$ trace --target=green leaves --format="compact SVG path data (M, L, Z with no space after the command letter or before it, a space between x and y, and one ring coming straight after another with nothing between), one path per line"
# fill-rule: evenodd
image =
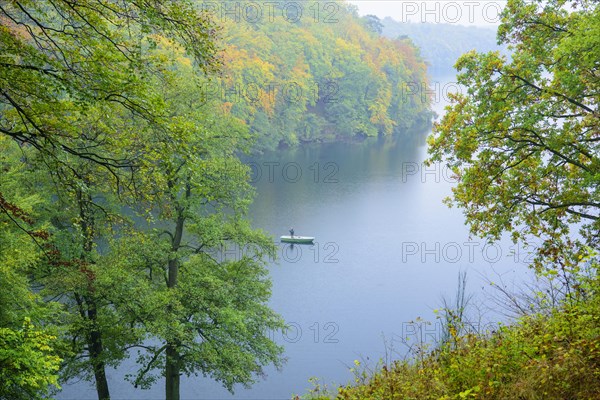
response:
M352 138L402 133L411 128L419 129L430 121L429 97L424 93L427 86L426 66L415 47L408 41L386 39L371 32L352 7L341 1L326 3L311 1L302 4L304 15L293 23L283 18L264 18L257 23L239 23L219 15L227 42L223 44L224 65L221 75L204 84L205 96L221 104L227 111L247 124L256 139L255 150L273 149L280 145L294 146L302 142L327 141L343 137ZM326 5L331 12L330 19L317 13Z
M598 266L593 259L582 258L583 261L591 261L588 272L577 273L576 280L582 285L580 293L572 293L549 313L534 313L520 317L509 325L499 325L495 330L460 334L456 331L452 332L454 342L448 342L427 353L413 353L411 358L393 362L372 373L351 371L357 375L356 384L339 388L337 399L358 399L371 398L394 399L465 399L470 398L491 400L512 399L516 397L536 399L594 398L600 389L597 377L600 372L600 358L599 321L600 315Z
M103 214L96 214L95 235L107 242L104 249L91 252L93 263L88 268L94 278L79 288L95 300L100 311L96 322L104 337L106 362L118 363L126 353L115 350L126 348L138 349L139 371L128 378L136 385L146 387L154 383L160 374L166 376L168 387L178 387L179 376L203 374L214 377L231 390L235 383L251 384L267 364L281 365L281 349L269 339L268 331L283 328L283 320L266 306L270 295L270 283L265 266L265 257L274 255L274 243L262 232L253 230L244 218L253 194L249 181L249 169L238 160L237 153L250 147L247 127L211 102L203 105L198 104L203 79L197 76L181 48L163 37L155 35L152 40L157 45L148 59L157 73L151 80L163 114L157 124L143 126L132 141L136 164L132 184L136 191L117 198L130 206L131 222L122 216L123 223L114 229L102 229ZM223 259L219 251L230 244L245 249L245 254L233 260ZM96 190L104 195L106 188L101 180L89 186L90 202L94 202ZM108 203L104 208L119 215L118 210Z
M64 156L73 155L101 165L112 173L117 185L127 180L120 175L134 163L131 153L101 154L106 145L119 136L121 145L132 139L144 124L161 125L161 100L154 93L150 78L156 74L149 66L147 50L142 47L145 31L161 34L182 45L203 69L210 70L218 64L213 42L215 31L208 19L189 1L163 3L126 1L117 3L93 0L73 2L60 0L8 2L1 10L0 45L3 55L0 65L0 133L32 146L48 159L65 163ZM87 123L97 116L93 129ZM122 116L126 120L106 116Z
M249 148L249 135L244 122L220 112L215 103L202 104L203 74L220 65L215 52L215 28L195 2L105 1L104 0L6 2L0 8L0 328L16 338L18 326L26 315L51 326L51 323L61 324L57 338L41 337L45 342L42 350L53 353L46 345L56 344L64 358L61 372L64 379L76 376L95 381L100 398L109 398L109 390L104 369L116 365L128 355L128 348L145 349L148 363L136 383L149 384L146 373L168 363L164 358L165 347L147 346L146 339L167 341L169 349L183 352L183 342L195 350L190 355L195 364L181 359L182 373L211 372L226 382L249 382L259 365L278 362L280 350L265 336L258 335L263 326L279 326L279 318L264 305L270 293L263 264L259 259L273 251L273 243L262 233L253 231L242 218L251 199L248 171L233 154ZM193 272L216 264L205 252L226 242L253 243L259 251L243 260L250 280L240 279L225 267L208 270L201 277ZM202 295L226 326L213 325L213 337L237 330L250 337L260 336L254 348L239 336L197 348L198 324L205 317L194 314L189 301ZM44 371L31 363L32 377L14 384L35 398L48 384L56 384L57 368L49 360ZM212 299L206 291L182 297L188 281L177 287L177 268L192 263L181 279L189 279L190 290L200 287L226 295ZM244 306L254 305L257 313L242 307L242 302L227 303L238 289L227 280L239 280ZM32 354L25 352L7 355L13 366L29 362ZM18 372L2 365L1 371L20 379ZM220 356L220 349L231 348L228 361ZM38 371L46 375L41 383L33 380ZM42 297L62 300L40 305ZM246 361L232 370L236 359Z
M56 337L41 329L34 326L29 318L26 318L21 329L15 330L8 328L0 328L0 399L12 400L29 399L42 399L53 388L59 388L57 376L61 361L53 348L56 341Z
M513 45L513 53L510 60L493 53L483 54L469 53L461 57L456 64L459 83L467 88L467 94L455 96L442 121L436 125L436 134L430 139L431 161L444 161L454 168L461 180L453 192L453 201L463 209L472 233L494 240L507 231L515 239L528 240L538 237L545 241L534 263L540 269L544 261L554 263L560 258L570 258L572 228L579 223L585 244L597 246L600 203L596 178L598 174L598 126L597 95L600 85L595 69L587 60L599 59L598 46L594 46L597 37L589 34L600 24L600 11L588 1L575 1L573 10L566 10L564 1L536 2L509 1L503 15L503 23L499 30L499 39Z

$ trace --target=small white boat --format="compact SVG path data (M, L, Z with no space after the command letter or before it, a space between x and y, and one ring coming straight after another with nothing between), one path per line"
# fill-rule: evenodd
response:
M295 236L281 236L280 238L281 242L287 243L308 244L309 244L313 243L314 239L314 237L300 236L293 235Z

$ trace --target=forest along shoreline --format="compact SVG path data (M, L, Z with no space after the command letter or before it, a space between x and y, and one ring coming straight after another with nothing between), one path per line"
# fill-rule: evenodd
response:
M279 18L241 20L197 0L171 2L38 0L1 2L0 20L0 399L46 399L71 382L88 381L99 400L109 400L122 382L128 393L159 386L166 400L180 400L183 385L205 376L229 391L259 382L267 369L284 367L284 349L267 332L286 332L286 321L268 305L273 293L268 266L276 251L273 238L251 225L249 211L254 194L251 169L239 156L314 141L385 137L418 131L433 119L432 104L439 93L431 93L426 59L416 44L431 27L420 26L408 34L391 22L359 14L357 6L343 0L295 2L305 13L289 14L288 7L278 7ZM539 242L529 266L538 276L538 289L508 297L510 305L521 313L513 323L488 332L466 332L461 306L443 308L441 315L447 334L438 348L419 347L412 361L391 363L370 376L356 364L356 384L323 394L319 387L309 397L370 398L429 398L530 399L597 398L600 391L600 306L597 250L600 233L598 109L600 42L600 3L590 0L507 1L503 9L496 39L511 53L469 50L456 59L457 84L467 89L451 96L451 104L428 139L429 163L448 165L458 180L447 203L459 207L472 234L493 242L506 235L518 243ZM213 252L231 244L254 251L236 260L215 260ZM126 360L134 360L132 372L115 382L107 377ZM465 51L455 44L443 56ZM435 40L429 50L442 47Z

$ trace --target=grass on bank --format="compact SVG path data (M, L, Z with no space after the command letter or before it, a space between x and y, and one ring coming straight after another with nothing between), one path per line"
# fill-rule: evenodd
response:
M396 361L382 367L376 373L367 374L356 361L353 371L356 377L354 383L339 388L332 394L318 384L304 399L380 399L384 400L473 399L499 400L504 399L542 400L555 399L600 399L600 278L595 267L591 276L569 278L568 292L559 305L548 312L539 312L517 318L511 325L501 326L497 331L478 334L461 334L460 319L446 325L449 335L446 341L435 349L404 361Z

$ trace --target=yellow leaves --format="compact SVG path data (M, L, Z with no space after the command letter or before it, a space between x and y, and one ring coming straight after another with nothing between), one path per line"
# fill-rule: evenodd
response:
M145 45L149 47L152 50L148 50L148 57L155 65L158 70L160 70L162 75L172 74L177 70L189 71L187 72L192 74L193 64L191 59L186 53L185 48L178 43L164 36L157 34L147 36Z
M6 328L0 328L0 359L4 359L3 367L0 371L0 380L3 384L0 388L0 398L12 398L10 391L13 385L29 392L40 392L45 393L50 385L57 386L58 377L56 373L59 369L62 359L55 355L52 346L57 337L48 334L33 325L30 318L26 317L21 330L14 330Z
M192 62L191 59L182 55L176 58L176 61L180 64L187 67L191 67L192 66Z
M479 386L474 386L476 387L472 388L466 390L459 393L459 397L460 399L475 398L477 393L481 390Z
M233 103L229 102L225 102L221 104L221 112L224 114L230 114L231 110L233 106Z
M310 67L306 62L303 57L298 57L296 63L291 72L291 76L294 82L308 82L313 77L310 73Z

